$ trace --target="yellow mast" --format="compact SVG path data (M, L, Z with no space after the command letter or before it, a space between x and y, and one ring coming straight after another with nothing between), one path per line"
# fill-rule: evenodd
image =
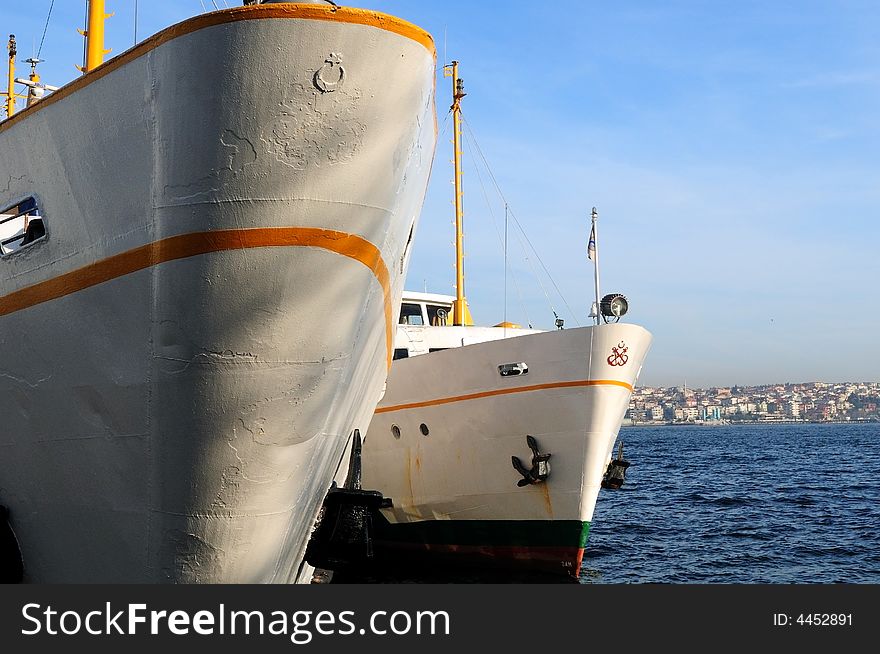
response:
M444 66L444 76L452 77L453 93L453 102L451 109L453 116L454 138L454 164L456 247L456 299L453 305L453 324L457 326L468 325L474 325L465 296L464 287L463 211L462 198L463 194L461 184L462 179L461 160L462 151L461 142L461 99L466 95L464 91L463 82L458 76L458 61L454 61L449 65Z
M78 30L86 39L86 49L84 67L77 67L83 72L88 72L101 65L105 54L112 50L104 48L104 22L114 14L105 14L105 0L87 0L88 7L87 30Z
M15 90L15 59L17 51L16 48L15 36L10 33L8 44L8 53L9 57L8 66L8 85L6 94L6 111L7 117L11 117L15 111L15 101L16 97Z

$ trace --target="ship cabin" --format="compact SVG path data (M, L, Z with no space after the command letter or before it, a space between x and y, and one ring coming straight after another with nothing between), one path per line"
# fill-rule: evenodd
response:
M453 304L455 297L446 295L404 291L394 344L394 360L404 359L413 356L433 353L466 345L539 332L542 330L524 329L511 323L501 323L493 327L461 326L453 326Z
M452 324L452 308L455 297L439 294L406 292L403 297L399 321L399 325L422 326L446 326Z

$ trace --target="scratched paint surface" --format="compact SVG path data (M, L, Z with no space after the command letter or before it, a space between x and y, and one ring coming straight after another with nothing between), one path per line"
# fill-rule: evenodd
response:
M391 522L415 522L427 520L506 520L511 521L560 520L590 522L599 488L635 382L651 342L651 335L638 325L620 324L536 333L463 346L395 361L387 383L387 390L372 421L363 452L363 487L381 489L394 505L383 512ZM520 476L510 461L515 455L530 468L533 455L526 443L526 434L535 437L541 452L550 452L551 473L544 484L517 487ZM625 366L609 366L607 358L623 339L630 355ZM500 377L498 365L518 361L528 364L528 374ZM430 345L431 332L457 328L425 328L424 338ZM392 432L392 424L399 428L399 439ZM421 429L422 423L429 429L427 437ZM417 454L420 466L411 465Z
M0 298L132 250L181 235L262 228L323 229L352 234L376 247L389 273L386 290L371 267L325 248L296 246L230 249L150 265L0 317L0 412L6 425L0 436L0 502L10 507L30 581L231 582L285 582L297 580L305 542L353 427L365 430L387 372L387 306L398 303L408 258L407 242L418 217L434 149L433 58L423 43L370 25L288 18L240 21L205 28L173 38L0 131L0 205L9 206L27 196L37 197L47 224L47 239L0 260ZM345 70L343 85L336 69L318 73L335 52Z

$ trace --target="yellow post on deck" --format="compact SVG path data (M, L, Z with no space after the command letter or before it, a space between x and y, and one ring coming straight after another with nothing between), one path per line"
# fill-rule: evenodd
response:
M461 141L461 130L460 101L465 95L462 81L458 76L458 61L453 61L452 64L444 67L444 76L451 76L453 87L453 102L451 109L453 116L454 148L454 163L456 250L456 299L453 305L453 325L459 326L466 325L474 325L465 296L464 283L463 214L462 190L461 185L462 178L461 161L462 150Z
M6 95L6 113L7 117L11 117L15 111L15 59L17 52L16 47L15 36L10 33L8 44L8 53L9 57L8 66L8 85L7 92L3 95Z
M29 80L31 84L28 91L26 102L26 106L29 107L36 102L42 97L42 92L38 90L41 79L39 75L36 71L36 65L40 60L33 58L27 60L31 65L31 71L29 75Z
M86 39L86 50L84 67L80 68L83 72L89 72L102 64L104 57L110 50L104 48L104 26L105 20L114 14L105 14L105 0L88 0L88 14L86 31L78 30Z

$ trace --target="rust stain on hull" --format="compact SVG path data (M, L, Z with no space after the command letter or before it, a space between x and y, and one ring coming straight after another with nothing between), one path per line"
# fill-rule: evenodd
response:
M538 485L543 496L543 498L548 517L553 520L554 515L553 508L548 485L545 483L538 484Z

